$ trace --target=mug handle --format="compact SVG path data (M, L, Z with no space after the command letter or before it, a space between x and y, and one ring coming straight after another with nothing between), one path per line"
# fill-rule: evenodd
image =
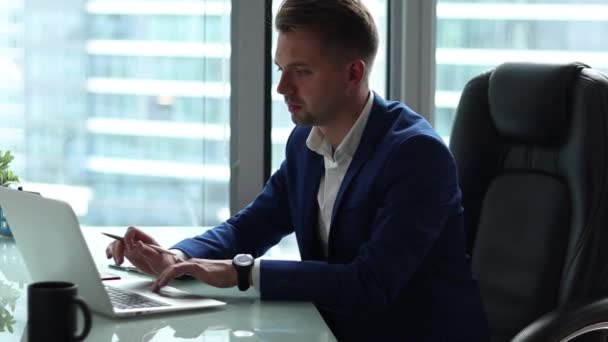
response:
M78 297L74 297L75 304L76 304L80 307L83 314L84 320L84 326L82 332L78 335L74 337L74 341L82 341L86 338L90 331L91 327L92 318L91 317L91 313L87 305L82 298Z

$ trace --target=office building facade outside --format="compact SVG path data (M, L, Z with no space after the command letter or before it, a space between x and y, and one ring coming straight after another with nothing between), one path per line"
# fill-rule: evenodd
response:
M85 49L88 63L86 88L89 113L86 124L88 134L87 173L95 195L91 203L91 209L98 206L105 209L92 211L88 218L95 225L117 224L164 225L212 225L228 217L229 170L230 20L230 0L150 2L126 1L88 1L86 7L88 40ZM107 217L106 212L118 213L118 217Z
M4 81L0 82L0 150L9 150L19 157L24 156L24 148L23 144L25 132L24 103L24 81L21 67L24 63L23 40L23 3L19 0L0 3L0 78ZM13 162L14 167L22 169L19 159Z
M62 198L74 203L86 202L80 213L82 222L87 225L212 225L228 217L229 154L230 1L100 1L63 0L55 2L40 0L25 0L0 7L6 24L1 48L12 53L1 59L3 71L13 69L16 75L14 80L1 89L0 105L4 110L0 129L9 132L1 137L2 148L16 153L15 169L31 187L44 189L49 196Z

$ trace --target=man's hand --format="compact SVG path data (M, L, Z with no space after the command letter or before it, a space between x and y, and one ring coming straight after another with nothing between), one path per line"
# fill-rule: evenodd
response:
M143 272L154 275L158 275L168 267L182 260L176 256L157 252L144 244L159 245L155 239L135 227L129 227L126 232L123 241L115 241L108 245L106 249L106 254L107 258L114 258L115 263L119 265L123 263L125 257L135 266Z
M237 286L238 282L237 273L232 264L232 260L220 260L198 259L193 258L188 260L177 263L167 267L160 275L154 284L152 290L157 292L175 278L185 274L189 274L200 281L216 287L224 288Z

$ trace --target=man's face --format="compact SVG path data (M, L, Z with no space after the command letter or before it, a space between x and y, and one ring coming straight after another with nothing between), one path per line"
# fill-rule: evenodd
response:
M277 91L284 96L286 102L294 123L302 125L324 126L332 123L348 99L349 83L349 74L347 64L338 62L323 44L316 33L308 31L280 32L278 39L275 57L275 63L282 72Z

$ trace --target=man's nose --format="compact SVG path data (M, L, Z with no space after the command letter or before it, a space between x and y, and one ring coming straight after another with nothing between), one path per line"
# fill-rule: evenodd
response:
M285 72L281 74L281 76L279 82L277 86L277 92L280 94L285 95L290 93L293 91L293 87L287 76Z

